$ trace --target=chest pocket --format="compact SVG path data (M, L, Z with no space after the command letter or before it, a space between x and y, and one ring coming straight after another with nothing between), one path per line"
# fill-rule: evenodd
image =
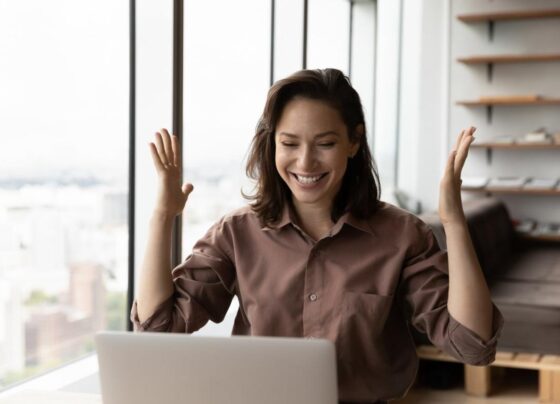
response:
M348 362L379 360L383 350L383 345L381 339L390 312L392 307L394 297L369 293L351 292L344 292L341 308L341 317L339 335L339 346L336 348L340 350L341 359Z

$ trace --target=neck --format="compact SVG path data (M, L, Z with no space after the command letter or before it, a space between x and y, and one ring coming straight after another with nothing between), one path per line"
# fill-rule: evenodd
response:
M332 207L325 205L315 205L298 203L294 201L294 209L300 226L311 236L317 240L329 232L334 224L332 221L331 216Z

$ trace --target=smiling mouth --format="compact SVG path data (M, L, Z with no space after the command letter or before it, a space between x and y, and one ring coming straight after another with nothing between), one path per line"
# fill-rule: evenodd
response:
M313 184L317 182L327 175L329 173L325 173L315 176L301 176L294 173L291 173L298 182L302 184L307 185Z

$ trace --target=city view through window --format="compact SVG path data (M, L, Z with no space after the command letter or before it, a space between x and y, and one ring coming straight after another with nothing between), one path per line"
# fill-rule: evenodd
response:
M98 330L126 330L128 273L128 224L129 104L129 1L101 0L95 3L71 0L19 2L0 0L0 48L5 53L0 61L0 224L0 390L90 354L95 350L93 338ZM265 102L270 80L270 1L185 1L184 18L184 83L183 178L196 186L183 213L182 256L186 259L195 243L222 215L247 203L239 192L251 193L253 184L246 178L244 169L248 149ZM335 67L348 74L349 8L347 0L310 0L307 68ZM136 160L137 177L137 238L148 230L149 213L140 213L139 204L154 199L157 187L155 174L148 179L145 173L153 168L147 144L155 131L170 124L145 118L148 114L171 117L172 111L165 105L157 111L138 107ZM277 2L275 42L275 81L301 68L301 36L293 34L293 16L302 14L301 0ZM162 78L171 63L171 51L166 65L158 59L148 62L141 58L163 48L160 38L137 35L145 40L138 44L138 86L137 106L150 97L157 98L166 92L149 86L150 76ZM197 335L230 335L238 303L235 298L222 324L208 323ZM368 118L373 107L372 78L354 75ZM355 5L356 21L371 28L373 17L371 4ZM136 243L137 257L142 257L146 245ZM156 23L145 16L137 23ZM243 16L243 25L231 15Z
M0 68L0 132L2 140L0 151L0 389L81 357L94 350L93 337L96 330L125 330L128 251L127 201L128 195L128 2L40 1L15 2L2 0L0 4L0 47L3 53Z

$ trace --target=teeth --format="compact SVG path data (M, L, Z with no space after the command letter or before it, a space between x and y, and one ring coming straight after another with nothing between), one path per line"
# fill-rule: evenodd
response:
M310 184L316 182L322 177L321 175L312 177L306 177L300 176L296 174L297 180L302 183L305 184Z

